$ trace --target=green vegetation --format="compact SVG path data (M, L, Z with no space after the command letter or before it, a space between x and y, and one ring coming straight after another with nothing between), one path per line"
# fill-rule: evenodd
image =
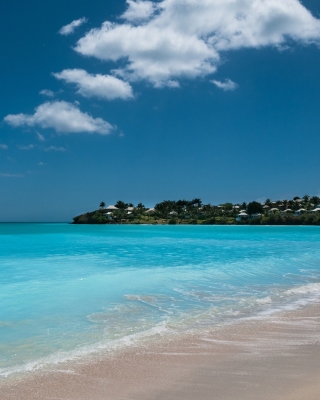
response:
M229 225L320 225L320 197L306 195L301 198L297 196L290 200L284 200L272 201L268 199L263 203L255 201L247 203L232 204L230 202L218 205L205 204L198 198L191 200L180 200L176 201L168 200L163 201L157 204L152 208L148 209L140 202L136 207L131 203L126 203L120 200L113 206L106 207L104 202L100 202L100 208L94 211L79 215L73 218L75 224L168 224L173 225L178 224Z

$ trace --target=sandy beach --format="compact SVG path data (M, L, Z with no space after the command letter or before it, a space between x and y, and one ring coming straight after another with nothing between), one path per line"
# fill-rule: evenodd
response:
M258 319L250 319L225 327L217 327L201 332L196 332L180 337L176 336L152 338L148 343L137 344L112 354L101 354L93 359L66 363L20 377L11 378L1 383L1 400L43 400L47 399L80 400L129 400L174 400L212 399L221 400L265 400L269 399L294 400L319 400L320 393L320 304L313 304L304 309L280 313Z

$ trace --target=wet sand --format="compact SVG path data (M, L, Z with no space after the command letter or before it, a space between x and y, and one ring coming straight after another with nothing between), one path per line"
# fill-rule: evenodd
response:
M181 336L159 337L117 352L101 354L90 361L72 362L56 365L54 370L39 371L19 378L11 378L0 383L0 400L45 400L49 399L74 400L213 400L279 400L320 400L320 304L313 304L302 310L285 312L257 320L245 320L240 323L225 327L216 327L206 331Z

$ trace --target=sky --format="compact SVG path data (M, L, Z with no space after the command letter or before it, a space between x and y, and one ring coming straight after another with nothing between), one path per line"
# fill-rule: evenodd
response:
M120 200L136 204L141 202L150 207L159 201L200 198L205 203L218 204L228 202L291 198L306 195L320 195L319 162L320 136L320 4L318 0L131 0L64 0L30 1L12 0L3 6L0 16L0 44L1 48L0 83L0 222L71 222L73 216L98 208L102 200L108 205Z

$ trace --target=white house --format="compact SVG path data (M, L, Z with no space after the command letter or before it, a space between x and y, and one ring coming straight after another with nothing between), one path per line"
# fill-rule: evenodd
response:
M105 214L109 221L110 220L112 219L112 212L109 212Z
M261 217L261 213L253 213L255 214L251 214L249 217L250 219L254 219L259 218Z
M154 208L149 208L149 209L144 212L150 214L157 212L156 211L156 209Z
M248 218L248 214L244 212L241 212L241 213L237 215L236 220L236 221L240 222L238 221L244 220Z
M308 210L304 209L301 209L297 210L294 214L294 216L298 216L306 212Z
M112 205L109 205L108 207L103 210L109 212L110 212L118 210L118 208Z

